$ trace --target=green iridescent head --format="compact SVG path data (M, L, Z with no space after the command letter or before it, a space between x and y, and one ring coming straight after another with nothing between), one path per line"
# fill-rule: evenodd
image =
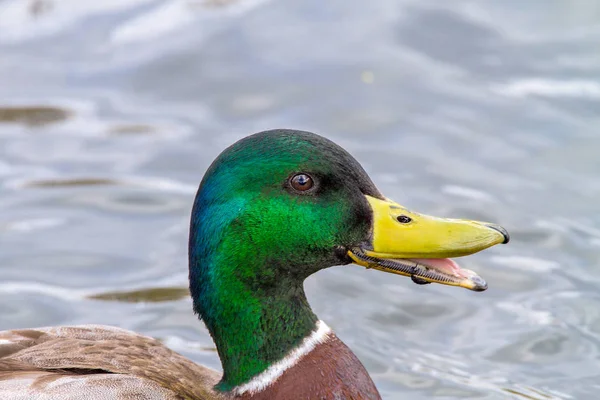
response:
M197 193L192 213L189 245L190 267L190 287L195 310L205 322L216 344L225 371L220 387L223 391L245 382L281 358L315 328L316 319L306 300L303 289L304 278L321 269L351 262L411 277L418 283L438 282L481 290L481 283L474 277L438 263L429 268L424 265L405 266L408 262L391 261L387 258L440 257L465 255L507 240L505 232L498 226L470 221L437 219L411 212L383 197L358 162L344 150L332 142L312 133L290 130L274 130L255 134L239 141L221 153L207 171ZM435 240L424 240L429 234Z
M229 263L236 263L236 274L240 280L258 290L277 287L283 275L301 281L316 271L349 260L342 247L355 246L369 237L371 209L364 195L381 196L361 166L344 150L330 141L311 133L287 130L276 130L260 133L243 139L224 151L209 168L200 186L193 211L190 252L198 257L214 256L214 252L223 253ZM199 268L223 268L223 261L219 264Z

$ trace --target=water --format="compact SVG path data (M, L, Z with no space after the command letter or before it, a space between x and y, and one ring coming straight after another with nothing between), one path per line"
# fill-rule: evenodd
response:
M273 127L290 127L323 133L356 155L385 195L423 213L497 221L512 233L512 243L464 259L463 265L480 273L490 285L483 294L438 285L418 286L406 279L350 266L326 270L308 279L306 289L313 308L363 360L386 399L595 399L600 388L600 178L600 51L600 5L590 1L428 1L264 0L114 0L99 2L2 0L0 10L0 329L56 324L109 323L155 336L198 362L220 368L207 330L192 315L189 298L185 297L187 225L193 195L206 167L225 146L248 134Z

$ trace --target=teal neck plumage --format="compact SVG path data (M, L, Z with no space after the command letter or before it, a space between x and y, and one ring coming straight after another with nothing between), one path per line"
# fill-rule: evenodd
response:
M226 215L235 209L232 204L223 206L228 210L219 210L219 219L196 220L198 231L204 233L202 238L194 238L197 246L191 259L195 268L190 271L195 310L202 317L214 340L223 366L224 374L218 389L228 390L247 381L281 359L314 329L317 320L306 300L301 279L292 275L285 277L279 276L276 271L278 260L271 260L253 247L249 236L239 240L239 236L230 234L235 229L235 215ZM221 231L221 224L229 226Z
M346 262L340 245L352 246L368 238L370 223L370 208L361 192L376 193L376 190L358 163L342 149L325 139L309 133L286 131L270 131L255 135L238 142L222 153L206 172L197 194L192 212L189 249L190 287L195 310L204 321L214 340L225 372L218 389L227 390L244 383L284 357L315 329L317 320L306 300L303 288L304 278L321 269ZM287 186L291 175L308 172L314 179L318 190L310 195L299 194Z

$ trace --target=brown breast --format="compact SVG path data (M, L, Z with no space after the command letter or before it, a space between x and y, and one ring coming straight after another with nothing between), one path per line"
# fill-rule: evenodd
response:
M285 371L275 383L259 393L252 395L247 393L237 398L254 400L295 399L336 400L363 399L381 399L376 387L362 364L347 346L331 332L330 338L305 356L293 367Z

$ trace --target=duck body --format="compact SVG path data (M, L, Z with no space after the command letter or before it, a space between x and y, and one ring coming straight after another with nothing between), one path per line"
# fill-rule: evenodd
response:
M197 364L164 346L158 340L115 327L96 325L83 325L17 330L0 332L0 398L15 400L152 399L161 400L190 399L206 400L251 399L376 399L380 398L375 386L365 369L351 350L328 329L314 331L319 337L304 352L300 352L284 365L274 365L265 377L259 377L236 392L221 392L215 389L222 375L216 371ZM276 385L269 385L269 378L279 373ZM295 362L294 368L289 368L289 361Z
M117 328L91 325L17 330L0 332L0 398L15 399L218 399L381 399L377 389L360 361L326 324L314 315L305 296L303 282L310 275L324 268L352 263L410 277L419 284L434 282L480 290L488 286L479 277L442 258L470 254L509 239L506 230L496 225L471 221L439 219L412 212L384 197L355 159L339 146L315 134L290 130L274 130L259 133L240 140L223 152L208 169L201 183L192 208L189 247L189 278L194 310L204 322L215 343L223 368L222 374L193 362L167 348L155 339Z
M0 332L0 398L15 400L136 399L225 399L212 388L221 378L218 372L195 363L162 345L158 340L115 327L96 325L83 325L17 330Z

